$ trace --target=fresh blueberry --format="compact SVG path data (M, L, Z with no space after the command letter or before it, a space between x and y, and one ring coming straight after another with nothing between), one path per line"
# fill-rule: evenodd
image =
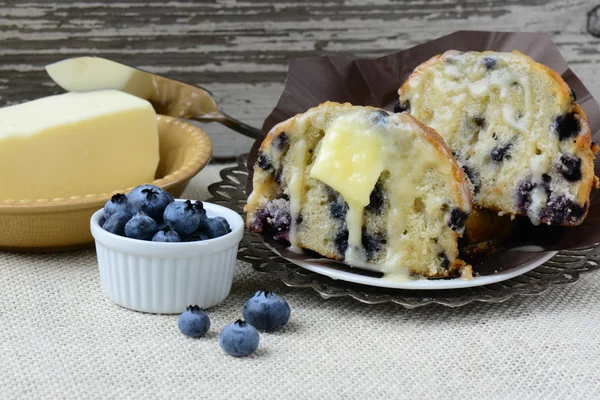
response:
M178 327L181 333L192 338L199 338L205 335L209 329L211 324L209 316L198 305L190 306L178 317Z
M272 332L284 326L288 321L290 317L290 308L288 304L283 298L272 292L260 290L256 292L254 296L245 303L242 309L242 315L247 322L259 330L268 332Z
M405 112L405 111L410 112L410 102L409 100L405 100L398 103L394 106L394 113L398 113Z
M127 202L128 210L132 215L142 211L155 220L161 222L163 217L163 213L168 204L172 203L174 200L171 195L159 187L152 185L142 185L135 188L129 193Z
M151 240L154 235L158 232L158 225L156 221L144 212L139 212L130 219L125 226L125 235L130 238L144 240Z
M493 149L490 154L491 158L494 162L500 162L504 160L505 159L510 159L510 150L512 146L512 143L509 143L503 146L498 146Z
M200 221L198 227L195 231L206 231L208 224L207 225L208 218L202 202L201 201L197 201L194 203L194 207L200 216Z
M220 217L216 217L214 218L208 218L207 222L208 226L206 233L212 238L216 238L224 235L230 232L229 226L226 220L224 223L221 219L216 219Z
M112 196L110 200L107 201L104 207L104 216L107 220L113 214L118 211L127 212L127 195L119 193Z
M211 239L211 237L206 233L201 231L197 231L189 235L185 236L184 235L183 241L187 242L200 241Z
M102 224L102 228L109 232L122 236L125 236L125 227L128 222L131 218L131 215L126 212L122 211L117 211L109 217L111 218L106 219L104 223Z
M225 218L220 216L217 216L212 219L219 221L226 229L228 233L231 232L231 228L228 222Z
M237 320L237 321L226 326L222 331L219 337L219 344L224 351L230 355L237 357L243 357L252 354L259 346L260 337L256 328L245 321L241 320Z
M202 214L197 205L188 200L184 202L174 202L170 204L165 208L163 216L166 223L180 235L188 235L195 231L199 226Z
M161 229L152 237L152 241L159 242L181 242L181 239L178 233L169 226L167 225Z
M168 192L164 190L162 190L163 195L168 199L168 204L169 204L175 201L174 197Z
M561 173L566 180L570 182L576 182L582 179L581 165L581 159L577 157L570 157L563 154L560 158L560 162L559 169Z
M578 135L580 131L581 127L578 119L576 119L574 113L569 113L568 115L562 116L557 117L554 124L554 127L561 141Z
M205 210L202 202L201 201L197 201L194 203L194 207L197 211L199 213L203 215L206 215L206 210Z

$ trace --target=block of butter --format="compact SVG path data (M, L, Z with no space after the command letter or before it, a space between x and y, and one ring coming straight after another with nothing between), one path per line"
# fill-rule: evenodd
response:
M158 133L156 115L150 102L114 89L81 93L66 93L0 109L0 202L7 199L18 200L25 199L29 200L63 198L105 193L153 181L159 159Z

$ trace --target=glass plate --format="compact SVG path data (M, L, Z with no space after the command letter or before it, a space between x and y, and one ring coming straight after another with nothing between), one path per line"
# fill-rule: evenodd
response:
M379 274L351 267L338 262L324 263L320 259L318 263L310 259L300 260L289 259L267 243L266 247L284 259L308 270L335 279L360 284L384 288L414 290L430 290L457 289L480 286L501 282L529 272L549 260L559 252L553 251L539 253L535 258L509 270L487 275L476 276L472 279L455 278L451 279L435 279L400 277L384 277Z
M505 301L516 295L539 295L553 285L577 282L581 273L598 269L600 258L600 246L596 245L574 250L567 250L552 254L544 253L543 257L508 271L473 279L481 285L457 284L461 279L445 280L415 280L419 285L410 288L386 287L379 285L370 285L364 280L357 279L353 282L348 280L334 279L321 271L316 272L289 262L272 251L257 234L246 232L240 244L238 259L251 264L254 270L279 277L289 287L311 287L324 298L341 297L349 297L364 303L373 304L392 302L407 308L413 308L434 303L451 307L458 307L475 301L497 303ZM245 185L248 174L247 163L248 154L239 157L237 161L238 165L220 171L221 181L210 185L208 189L212 196L208 201L229 207L245 217L243 209L247 198Z

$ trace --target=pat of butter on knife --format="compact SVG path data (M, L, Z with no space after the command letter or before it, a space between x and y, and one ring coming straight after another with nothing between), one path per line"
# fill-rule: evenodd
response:
M0 181L0 201L26 199L31 200L61 198L106 193L153 181L159 159L158 129L154 110L148 101L116 90L104 90L84 93L66 93L0 109L0 170L2 174Z

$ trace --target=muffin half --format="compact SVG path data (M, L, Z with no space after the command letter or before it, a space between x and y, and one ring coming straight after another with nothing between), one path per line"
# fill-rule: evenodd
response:
M472 183L475 205L504 214L527 216L533 224L579 225L588 213L590 191L597 183L593 166L597 146L591 143L591 134L585 114L575 102L575 94L556 72L520 53L466 52L448 51L429 60L417 67L410 77L399 89L400 102L397 111L406 111L438 132L450 148Z
M247 203L247 226L250 231L272 235L277 239L288 241L293 250L307 249L358 267L364 266L389 274L413 274L431 277L455 276L466 264L458 258L457 240L463 231L466 218L471 209L471 197L469 185L463 172L439 135L407 114L392 114L380 109L327 102L274 126L262 143L254 169L253 188Z

